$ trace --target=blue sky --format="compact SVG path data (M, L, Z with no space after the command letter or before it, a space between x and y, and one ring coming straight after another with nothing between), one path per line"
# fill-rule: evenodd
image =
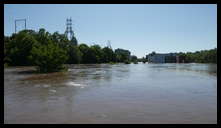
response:
M20 4L13 4L7 5L4 5L4 35L11 35L14 31L14 19L27 18L27 29L39 30L39 28L43 28L52 33L56 31L60 33L64 33L66 26L66 18L72 17L73 29L76 37L80 43L85 43L89 45L98 44L103 47L107 45L107 40L110 40L112 48L122 48L130 50L132 54L141 57L155 50L157 53L178 52L183 52L209 49L217 47L217 4L187 4L181 5L171 4L97 4L87 5L89 4L76 4L70 5L60 4L28 4L24 5ZM21 21L18 25L18 29L21 30L24 26Z

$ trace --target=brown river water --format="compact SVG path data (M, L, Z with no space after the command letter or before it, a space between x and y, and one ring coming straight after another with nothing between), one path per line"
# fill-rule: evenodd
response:
M140 63L138 64L113 64L69 65L69 72L61 73L37 74L32 72L33 67L12 67L4 69L4 123L55 123L66 123L70 124L81 123L89 124L96 123L123 123L168 124L203 123L201 124L209 123L213 124L217 123L217 74L216 76L217 65L211 64L146 64Z

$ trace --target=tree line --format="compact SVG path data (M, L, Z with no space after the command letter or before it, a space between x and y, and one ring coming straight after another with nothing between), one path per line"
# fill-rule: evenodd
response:
M137 57L133 55L131 60L131 51L119 48L114 50L109 47L102 47L98 45L94 45L90 46L84 43L77 45L78 43L75 37L69 41L67 37L63 34L59 34L57 31L52 34L48 32L44 29L40 29L37 32L33 30L24 30L10 36L4 36L4 65L15 66L37 66L40 72L49 72L58 71L64 69L64 64L80 64L109 63L113 63L120 62L129 63L132 61L136 61Z
M109 47L102 47L96 44L89 46L86 44L82 43L78 45L77 39L74 37L69 41L67 37L63 34L59 34L57 31L52 34L48 32L44 29L39 29L39 31L29 30L24 30L10 36L4 36L4 65L13 66L37 66L40 72L51 72L60 70L65 69L64 64L89 64L112 63L123 63L128 64L132 62L136 64L139 62L143 62L143 63L147 62L147 58L138 58L134 55L131 55L131 51L119 48L114 50ZM183 52L178 53L179 58L179 62L190 63L217 63L217 49L215 48L210 50L202 50L200 51L183 53Z
M179 58L178 62L179 62L180 63L217 63L217 48L213 48L215 49L204 50L193 52L188 52L184 53L184 52L175 53ZM166 58L165 56L165 61L167 61L169 63L175 63L177 62L176 60L176 56L167 56ZM155 55L156 53L154 50L153 52L149 54L151 57L151 55ZM146 59L148 59L148 54L146 57ZM174 53L169 53L172 54Z
M213 48L215 49L205 50L204 50L193 52L188 52L184 53L180 52L178 55L180 59L179 60L180 62L189 63L217 63L217 48Z

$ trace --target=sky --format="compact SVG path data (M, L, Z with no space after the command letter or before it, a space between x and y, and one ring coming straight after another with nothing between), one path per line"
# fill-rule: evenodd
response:
M138 57L143 57L153 51L158 53L181 52L193 52L200 50L211 49L217 47L217 4L135 4L74 4L70 5L62 4L4 4L4 34L10 36L15 30L14 19L27 19L27 29L32 29L37 31L41 28L44 28L51 33L53 33L57 31L62 34L65 32L66 26L66 19L72 17L72 27L79 44L84 43L88 45L98 44L103 47L107 46L107 41L110 40L113 49L121 48L130 50L132 55L136 55ZM24 22L18 22L18 30L24 29Z

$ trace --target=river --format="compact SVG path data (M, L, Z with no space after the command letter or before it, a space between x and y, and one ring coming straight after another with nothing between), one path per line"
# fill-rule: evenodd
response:
M100 123L122 123L169 124L182 124L189 123L194 124L198 123L202 124L207 123L217 123L217 74L216 76L217 65L213 64L198 64L194 63L188 64L147 64L139 63L137 64L94 64L68 65L68 72L62 73L37 74L32 72L33 67L10 67L4 69L4 123L51 123L56 124L61 123L70 124L81 123L85 124Z

